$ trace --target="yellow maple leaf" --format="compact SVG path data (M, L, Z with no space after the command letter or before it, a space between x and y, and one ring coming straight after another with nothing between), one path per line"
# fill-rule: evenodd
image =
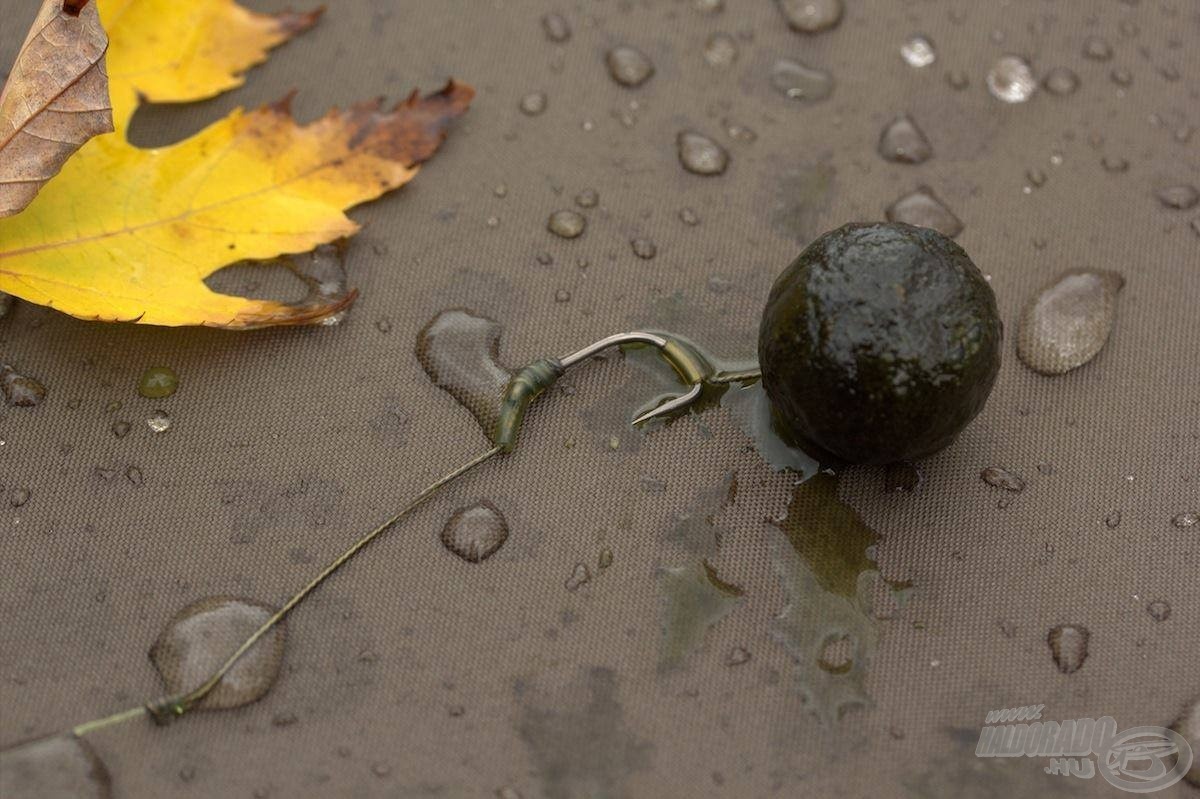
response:
M449 122L466 110L474 90L452 81L439 92L422 97L415 94L389 111L378 100L336 111L304 127L294 123L286 101L247 112L238 110L181 143L146 150L129 145L125 133L140 96L159 102L201 100L241 84L243 71L265 59L269 49L316 22L317 14L257 14L228 0L99 0L99 11L109 36L108 65L115 132L88 141L21 214L0 220L0 290L82 318L166 325L202 325L236 328L315 322L341 310L354 296L315 300L297 305L225 295L211 291L202 280L229 263L303 252L359 230L343 211L405 184L444 139Z

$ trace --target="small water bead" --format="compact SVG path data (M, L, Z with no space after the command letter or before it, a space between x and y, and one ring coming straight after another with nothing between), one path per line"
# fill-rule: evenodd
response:
M154 434L161 434L169 431L172 425L172 420L165 411L157 410L146 421L148 426Z
M497 789L495 792L496 799L523 799L522 794L514 788L506 786Z
M733 65L738 56L738 47L735 39L728 34L719 32L711 35L706 41L703 52L705 63L711 67L719 69L724 69Z
M576 564L571 574L564 583L565 588L569 591L574 592L591 580L591 572L587 565L581 562Z
M498 198L503 198L507 196L508 192L508 188L506 184L497 184L493 189L493 195Z
M608 547L605 547L600 550L597 561L598 567L601 571L609 568L612 566L614 559L614 555L612 549Z
M391 766L385 763L379 762L371 764L371 771L376 777L385 778L391 774Z
M1017 339L1017 353L1022 362L1035 371L1047 375L1062 374L1087 363L1101 351L1108 339L1115 319L1117 298L1124 284L1124 278L1116 272L1076 270L1063 273L1041 289L1026 305L1018 322Z
M1170 617L1172 610L1168 602L1157 600L1149 603L1146 610L1153 620L1157 622L1164 622Z
M393 325L390 319L386 317L383 317L376 320L375 326L378 331L383 334L387 334L391 332Z
M488 500L480 500L471 505L456 510L447 521L440 535L443 545L451 552L469 563L479 563L495 554L505 542L509 534L509 527L501 511Z
M680 220L685 224L691 226L695 226L699 224L701 220L695 210L689 207L686 207L680 210L679 215Z
M163 366L154 366L145 370L139 379L137 388L140 395L147 398L159 399L168 397L174 394L178 387L178 376L171 368Z
M693 0L693 6L698 12L706 14L716 14L724 11L724 0Z
M549 252L541 251L535 255L535 260L540 264L544 266L552 265L554 262L553 256Z
M731 666L743 665L751 660L751 654L746 648L739 646L734 646L728 653L726 657L726 665Z
M729 160L728 152L720 145L708 137L693 131L682 131L677 136L677 152L680 163L688 171L694 174L705 176L713 176L721 174L726 170Z
M500 222L499 218L495 216L491 216L486 219L485 223L487 227L491 228L495 228L499 226Z
M819 101L829 97L833 93L834 83L832 76L826 71L809 66L799 61L788 59L779 59L773 65L770 76L771 85L778 91L791 99L806 103Z
M1028 62L1017 56L1007 55L1000 58L986 75L986 83L990 93L999 100L1009 103L1022 103L1028 101L1033 95L1038 85Z
M1118 509L1106 515L1104 522L1109 529L1116 529L1120 524L1122 520L1122 513Z
M910 37L901 45L900 53L904 61L910 66L916 68L923 68L932 64L937 60L937 54L933 42L927 37L919 33Z
M558 43L567 42L570 38L572 33L570 25L566 18L559 14L555 13L550 13L545 15L541 19L541 25L546 38L550 41Z
M159 672L168 693L176 694L193 689L207 680L253 632L273 615L274 610L266 605L225 596L216 596L200 600L184 608L167 625L150 650L150 659ZM196 707L206 709L229 709L253 702L266 694L277 677L284 654L285 636L284 621L263 636L226 674L218 684Z
M575 198L575 203L582 208L592 208L598 205L599 201L599 194L595 189L589 188L585 188L578 193Z
M130 466L125 471L125 476L129 483L140 488L144 483L144 476L141 470L136 466Z
M9 496L9 502L12 507L16 508L24 506L29 500L31 495L28 489L21 487L10 489Z
M881 134L877 149L881 157L894 163L919 164L929 159L933 154L931 146L925 135L910 117L904 115L896 118L886 126Z
M1085 57L1093 60L1102 61L1106 61L1112 58L1113 52L1111 45L1104 38L1097 36L1089 36L1084 40L1082 52Z
M812 34L832 29L840 22L844 12L842 0L778 0L778 6L788 25L792 30L803 33Z
M1040 169L1036 168L1032 168L1026 171L1026 177L1030 184L1035 187L1040 187L1044 185L1047 179L1046 173Z
M1200 522L1200 512L1181 512L1171 519L1171 523L1176 527L1182 529L1188 529L1197 526Z
M547 227L549 231L563 238L572 239L582 235L586 227L586 219L576 211L566 209L553 212L548 219Z
M606 62L610 76L620 85L632 88L639 86L647 81L654 74L655 70L653 63L647 55L634 47L623 45L614 48L607 53Z
M554 299L556 303L569 303L572 297L570 291L564 289L560 289L555 292Z
M981 471L980 476L984 482L991 486L1015 493L1023 491L1025 487L1025 481L1019 475L1000 467L987 467Z
M657 253L657 247L653 241L645 238L636 238L631 241L631 247L634 254L638 257L646 260L653 259Z
M742 124L726 119L721 122L728 136L735 141L748 144L752 143L757 140L758 136L756 132L750 128Z
M963 70L953 70L946 73L946 83L953 89L960 91L969 87L970 83L969 77Z
M520 99L519 106L520 111L528 116L535 116L539 115L545 111L548 103L547 95L543 92L538 91L526 94Z
M1107 172L1114 174L1119 174L1128 171L1130 164L1128 160L1122 157L1118 156L1105 155L1101 160L1101 166Z
M1044 77L1042 83L1047 92L1056 96L1068 96L1074 93L1080 85L1080 81L1076 73L1066 67L1057 67L1050 70Z
M1118 85L1123 87L1127 87L1131 85L1133 81L1133 75L1129 70L1122 68L1114 68L1110 74L1111 80Z
M899 198L884 211L888 221L904 223L934 229L951 238L957 236L964 228L963 224L937 197L929 187L921 186L916 190Z
M11 366L5 363L0 363L0 389L9 405L17 407L34 407L41 404L46 395L46 389L40 382L35 379L19 373Z
M1047 636L1047 642L1050 648L1053 659L1059 671L1065 674L1070 674L1079 670L1084 664L1088 655L1088 645L1091 634L1087 628L1081 625L1060 625L1051 629Z
M733 288L734 284L732 279L723 275L714 275L709 277L706 282L706 286L709 291L714 294L723 294L727 293Z
M1156 196L1163 206L1178 210L1189 210L1200 204L1200 193L1195 186L1185 184L1180 184L1162 188L1156 192Z

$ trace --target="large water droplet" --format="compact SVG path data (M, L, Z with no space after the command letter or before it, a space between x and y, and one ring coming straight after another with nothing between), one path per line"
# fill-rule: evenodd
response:
M843 0L778 0L778 5L790 28L799 32L812 34L831 29L839 23L843 14Z
M104 764L86 741L71 733L34 740L0 751L0 795L6 799L108 799L112 796L110 776Z
M440 312L418 334L416 349L417 358L431 380L471 412L487 435L492 436L497 421L501 396L512 374L498 363L501 328L496 321L459 309Z
M568 209L553 212L548 219L547 226L549 231L563 238L571 239L580 236L586 228L586 219L579 213Z
M916 68L922 68L933 64L937 58L936 50L932 41L926 36L918 34L910 37L901 45L900 53L904 61L910 66Z
M487 500L481 500L455 511L444 526L440 538L447 549L469 563L478 563L490 557L503 545L509 534L507 522L499 509Z
M19 373L7 363L0 363L0 389L9 405L20 407L31 407L39 405L45 398L46 388L37 380Z
M916 226L934 229L951 238L961 233L964 227L962 222L940 201L929 187L921 186L916 190L898 199L886 209L885 214L888 221L907 223Z
M899 163L916 164L922 163L932 156L932 148L927 138L910 117L905 115L896 118L885 127L881 135L878 146L878 153L886 160Z
M159 672L168 693L174 695L191 690L204 683L252 633L273 615L273 609L257 603L225 596L216 596L200 600L181 610L168 624L150 650L150 658ZM264 635L225 675L219 683L196 707L206 709L224 709L238 707L255 701L267 693L278 674L284 653L285 631L282 622Z
M653 63L647 55L634 47L623 45L614 48L607 53L606 62L610 76L618 83L627 87L636 87L641 85L653 75L655 70Z
M1046 375L1061 374L1083 365L1096 356L1106 343L1114 322L1117 297L1125 281L1116 271L1067 271L1042 289L1026 306L1018 323L1017 352L1022 361L1033 370Z
M1054 661L1060 671L1065 674L1070 674L1076 672L1083 666L1088 654L1089 630L1081 625L1060 625L1051 629L1048 634L1047 640Z
M780 59L775 62L771 70L770 81L773 87L791 99L803 102L816 102L831 96L834 86L833 77L827 72L790 59Z
M178 376L170 367L160 366L154 366L145 370L139 379L137 390L142 397L158 399L168 397L174 394L178 387Z
M1007 55L1000 58L987 73L986 82L990 93L996 98L1008 103L1022 103L1028 101L1036 91L1037 82L1028 63L1018 56Z
M1187 184L1177 184L1160 189L1156 193L1157 198L1166 207L1179 210L1188 210L1200 204L1200 192L1194 186Z
M729 160L728 153L721 145L709 138L693 131L682 131L677 136L677 150L679 161L686 170L694 174L706 176L719 175L726 170Z

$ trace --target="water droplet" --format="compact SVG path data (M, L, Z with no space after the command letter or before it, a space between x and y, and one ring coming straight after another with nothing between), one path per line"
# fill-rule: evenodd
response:
M1174 526L1178 528L1185 529L1193 527L1200 523L1200 513L1194 512L1183 512L1174 516L1171 521Z
M503 198L507 196L508 192L508 187L504 184L497 184L493 189L493 195L498 198Z
M707 14L715 14L724 11L724 0L693 0L693 7L698 11Z
M1149 603L1146 610L1153 620L1157 622L1161 622L1165 621L1170 617L1172 610L1168 602L1157 600Z
M139 394L144 397L157 399L169 397L175 393L178 387L178 376L171 368L163 366L154 366L145 370L139 379L137 389Z
M554 298L555 302L562 303L570 302L571 298L571 293L565 289L560 289L555 292Z
M1180 184L1162 188L1156 192L1156 196L1165 207L1181 210L1189 210L1200 204L1200 192L1194 186L1186 184Z
M790 28L794 31L811 34L822 32L834 28L840 21L844 11L842 0L778 0L778 5Z
M1102 167L1107 172L1116 174L1126 172L1129 168L1130 164L1128 160L1122 157L1118 156L1105 155L1101 160Z
M659 662L659 669L666 670L681 665L688 655L700 646L708 630L740 605L743 600L743 592L719 579L715 571L707 562L699 561L686 566L664 568L661 574L662 608L662 633Z
M653 63L647 55L634 47L623 45L614 48L607 53L606 62L610 76L618 83L627 87L636 87L641 85L653 75L655 70Z
M1043 87L1051 94L1057 96L1067 96L1072 94L1078 89L1080 81L1076 73L1066 67L1055 67L1048 72L1043 79Z
M971 84L968 76L963 70L953 70L946 73L946 82L951 88L960 91L966 89Z
M543 92L538 91L526 94L520 99L519 106L520 111L529 116L534 116L539 115L545 111L548 103L547 95Z
M24 506L29 500L31 495L28 489L21 487L17 487L10 490L9 495L9 501L11 506L15 508Z
M709 277L705 284L708 290L714 294L723 294L727 293L733 288L734 284L732 279L723 275L714 275Z
M169 431L172 425L172 420L165 411L157 410L145 421L154 434L161 434Z
M591 572L587 565L581 562L576 564L571 574L564 583L565 588L569 591L573 592L577 590L582 586L590 581L591 577Z
M1133 75L1129 70L1122 68L1114 68L1110 74L1111 80L1118 85L1123 87L1127 87L1131 85L1133 81Z
M686 207L680 210L679 215L680 220L685 224L690 226L694 226L700 224L700 219L697 213L690 207Z
M1022 103L1028 101L1037 89L1037 82L1028 63L1018 56L1007 55L1000 58L988 72L986 78L986 83L990 93L998 99L1008 103Z
M498 416L501 395L512 375L498 363L501 326L493 320L459 309L440 312L418 334L416 349L417 358L433 383L451 395L473 415L486 435L492 436Z
M900 53L904 61L910 66L916 68L923 68L932 64L936 61L937 55L935 47L932 41L924 35L917 34L908 38L901 46Z
M159 672L168 693L173 695L196 688L212 675L243 642L275 612L269 606L225 596L216 596L203 599L185 607L168 624L150 650L150 658ZM251 703L265 695L278 675L284 652L285 630L282 622L266 634L234 664L218 684L196 707L206 709L228 709Z
M1020 358L1028 367L1041 374L1052 375L1062 374L1085 364L1098 354L1108 339L1115 317L1117 296L1124 284L1124 279L1116 271L1078 271L1065 272L1047 285L1026 305L1018 324L1017 351Z
M0 751L0 795L9 799L110 799L112 792L111 779L107 769L90 745L83 739L69 733L29 741Z
M899 163L919 164L929 159L933 155L931 146L925 135L910 117L904 115L896 118L883 129L878 145L878 153L886 160Z
M563 238L572 239L578 237L584 232L586 225L586 219L580 214L572 210L560 210L552 213L548 219L547 227L549 231Z
M600 551L598 558L598 568L602 570L612 567L614 556L612 549L608 547L604 547Z
M962 222L940 201L929 187L921 186L916 190L898 199L886 209L885 215L888 221L906 223L916 226L934 229L951 238L961 233L964 227Z
M774 63L770 76L771 86L789 98L803 102L817 102L830 96L835 88L832 76L826 71L811 67L801 62L788 59L780 59Z
M123 438L131 431L131 424L127 421L122 420L113 423L111 430L112 434L118 439Z
M1110 529L1116 529L1120 524L1122 520L1122 514L1120 510L1116 510L1107 514L1104 520L1106 526Z
M751 653L745 648L740 646L736 646L729 650L726 659L727 666L735 666L745 664L751 660Z
M583 208L592 208L598 205L599 201L599 194L595 189L589 188L585 188L578 193L575 198L576 204Z
M500 219L495 216L491 216L486 219L486 223L487 227L493 228L498 227L500 223Z
M711 35L706 41L703 52L703 56L706 63L713 68L723 69L732 66L738 56L738 48L735 38L725 33L718 32Z
M723 119L722 124L728 136L735 141L748 144L753 143L758 137L756 132L747 126L727 119Z
M1026 177L1032 186L1036 187L1040 187L1044 185L1047 179L1046 173L1040 169L1036 168L1032 168L1026 171Z
M0 363L0 389L9 405L19 407L33 407L38 405L44 400L46 393L45 387L35 379L18 373L13 367L6 363Z
M551 13L544 15L541 19L541 24L545 35L548 40L559 43L565 42L570 39L572 32L568 21L562 15L555 13Z
M999 467L986 467L980 474L982 480L989 485L1012 492L1021 492L1025 487L1025 481L1017 474Z
M140 487L144 484L144 475L138 466L129 466L125 471L125 475L128 481L135 486Z
M922 475L918 467L910 462L899 462L888 465L885 470L884 479L884 492L894 493L898 492L909 493L915 492L922 482Z
M711 139L693 131L682 131L677 136L677 150L679 161L686 170L694 174L706 176L719 175L726 170L729 159L727 151L720 145Z
M471 505L456 510L446 523L441 533L441 541L447 549L469 563L478 563L492 556L505 542L509 533L507 522L499 509L487 500L480 500Z
M1112 58L1113 52L1111 45L1104 39L1098 36L1090 36L1085 39L1082 52L1085 57L1093 60L1102 61L1106 61Z
M522 794L514 788L505 786L497 789L495 792L496 799L523 799Z
M1087 628L1081 625L1059 625L1050 630L1047 637L1052 656L1060 672L1067 674L1075 673L1083 666L1088 654L1088 645L1090 634Z
M631 241L631 246L632 250L637 257L648 260L654 258L657 252L656 246L654 242L645 238L636 238Z
M376 762L371 765L371 772L377 777L384 778L390 775L391 771L390 765L380 762Z

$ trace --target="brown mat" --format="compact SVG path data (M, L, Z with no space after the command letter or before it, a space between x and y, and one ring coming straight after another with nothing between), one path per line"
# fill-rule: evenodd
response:
M407 188L352 213L366 228L349 249L349 277L362 295L340 327L243 333L94 325L23 303L0 322L0 352L49 388L40 408L0 408L0 485L31 492L24 506L0 508L0 746L69 727L163 692L146 653L161 628L184 604L218 593L277 603L425 483L486 446L471 417L429 382L413 354L417 331L440 310L461 305L501 321L506 364L566 350L638 323L677 329L729 356L752 354L759 312L773 277L813 235L849 220L874 219L899 195L926 184L966 223L958 240L990 277L1009 333L1001 375L986 409L955 446L922 464L925 481L914 495L884 494L881 469L850 469L838 490L881 537L877 555L882 575L914 584L909 602L872 626L878 638L863 680L870 703L829 724L811 718L796 685L798 667L772 634L787 596L787 538L767 520L787 513L794 478L771 472L723 408L642 436L621 425L644 394L619 358L581 370L532 414L520 452L477 471L354 562L291 617L283 675L265 699L243 709L196 714L165 730L137 721L89 737L122 796L489 796L505 786L528 797L1122 795L1101 782L1049 776L1043 759L979 760L972 754L987 710L1045 703L1047 719L1113 716L1121 727L1169 724L1200 691L1200 527L1173 527L1172 517L1200 506L1200 210L1168 210L1154 196L1163 184L1199 181L1200 10L1192 0L961 3L851 0L838 29L810 38L790 32L769 0L727 0L723 13L703 14L688 0L406 0L397 4L334 0L319 25L253 71L246 87L209 103L140 111L133 137L142 143L173 141L238 105L259 105L298 86L297 115L310 119L331 105L464 79L480 93L443 150ZM1127 277L1111 341L1093 363L1061 378L1038 377L1016 360L1012 332L1024 301L1054 273L1085 266L1119 270ZM746 594L673 669L660 667L664 568L695 565L709 514L722 534L711 563ZM1009 106L988 95L983 76L1002 53L1025 54L1039 73L1064 65L1080 74L1079 91ZM512 534L494 558L472 565L447 552L437 537L452 510L488 498L506 515ZM781 56L828 68L837 83L830 99L806 107L773 90L767 74ZM920 166L888 164L874 150L883 125L908 112L930 138L935 156ZM733 160L724 176L703 179L680 169L674 136L693 128L726 143ZM605 50L624 41L650 54L658 73L637 91L620 87L605 73ZM1066 622L1090 628L1090 654L1079 672L1060 674L1045 643L1048 629ZM567 242L546 232L546 217L588 187L600 194L583 237ZM34 8L27 2L0 0L0 64L10 64ZM173 366L183 386L166 401L139 398L137 375L154 363ZM900 43L919 31L936 43L937 63L918 71L900 60ZM1010 502L978 478L984 466L1007 466L1029 482ZM728 70L706 66L703 45L717 31L733 35L740 55ZM568 18L574 35L561 46L548 41L538 19L552 9ZM1116 52L1108 62L1083 57L1084 37L1103 36ZM540 117L521 114L519 98L540 89L549 99ZM162 407L175 424L155 437L142 421ZM710 496L732 470L738 491L727 507ZM578 562L590 565L591 581L570 592L564 586ZM1153 599L1170 603L1170 619L1157 623L1146 610ZM648 261L629 246L639 236L657 244ZM755 141L730 137L731 124L753 129ZM109 429L122 418L135 426L120 440ZM129 465L145 475L140 487L121 476ZM1155 796L1198 795L1184 783ZM946 80L956 70L970 77L961 91ZM1048 176L1025 193L1032 168Z

